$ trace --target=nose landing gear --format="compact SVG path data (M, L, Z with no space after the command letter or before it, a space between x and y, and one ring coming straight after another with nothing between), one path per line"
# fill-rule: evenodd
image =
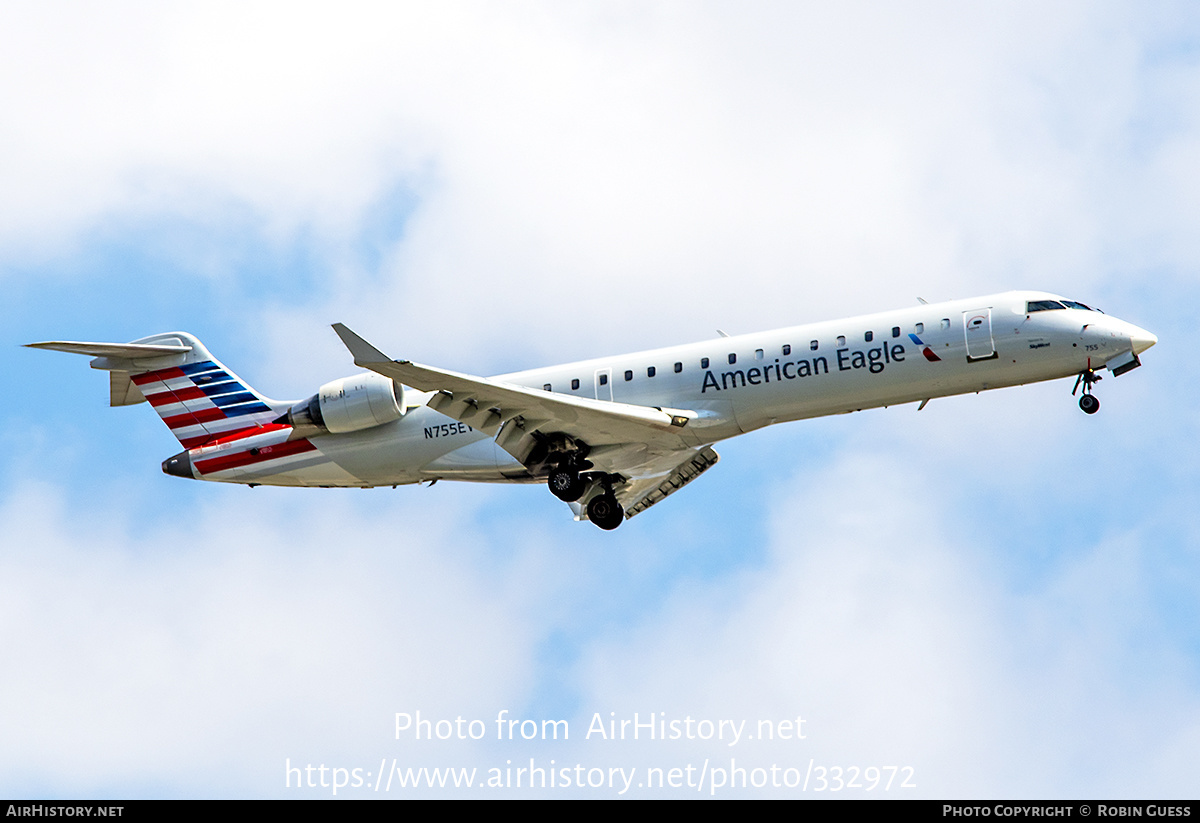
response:
M1092 393L1093 384L1100 381L1102 377L1096 373L1094 369L1089 368L1080 373L1072 392L1073 397L1083 384L1083 393L1079 400L1080 409L1088 414L1094 414L1100 409L1100 401Z

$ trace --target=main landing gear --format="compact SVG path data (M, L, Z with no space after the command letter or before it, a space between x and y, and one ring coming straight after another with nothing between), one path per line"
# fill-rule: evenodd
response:
M616 529L624 520L624 511L613 493L609 489L592 498L587 505L587 513L590 520L601 529L608 530Z
M531 470L539 473L548 470L547 485L553 495L568 504L586 501L583 505L587 518L600 528L606 530L616 529L623 521L625 513L614 492L614 486L624 483L622 476L593 470L596 466L586 458L590 450L588 445L563 434L541 438L526 464Z
M1072 392L1073 397L1083 384L1083 393L1079 400L1079 406L1087 414L1094 414L1100 409L1100 401L1092 393L1092 386L1103 378L1090 368L1080 373Z
M551 472L548 478L548 486L551 492L562 501L569 503L579 501L586 489L586 482L579 472L568 468L557 468Z
M590 498L586 506L587 518L601 529L610 530L617 528L624 521L624 511L612 490L613 479L608 476L595 473L588 475L583 474L572 466L563 465L556 468L548 475L547 484L551 492L562 501L570 503L576 502L583 498L589 489L599 485L604 490Z

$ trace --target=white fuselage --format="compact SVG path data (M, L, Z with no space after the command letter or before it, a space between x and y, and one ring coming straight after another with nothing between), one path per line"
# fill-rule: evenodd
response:
M1123 321L1084 307L1028 312L1028 302L1059 297L1041 292L1012 292L731 337L496 376L496 382L627 404L690 410L697 413L682 432L693 446L702 446L775 423L898 404L1072 376L1101 367L1124 353L1137 354L1154 343L1154 335ZM426 395L410 392L410 406L400 419L355 433L310 436L315 453L281 471L264 466L200 475L207 479L246 483L313 486L378 486L444 479L483 481L531 481L536 479L489 436L422 405Z

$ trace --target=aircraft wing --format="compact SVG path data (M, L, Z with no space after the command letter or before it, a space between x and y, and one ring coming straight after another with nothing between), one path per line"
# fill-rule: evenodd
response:
M720 456L710 447L706 446L697 450L689 451L681 461L662 472L644 471L615 493L629 518L644 511L680 489L718 462ZM646 466L642 469L662 468ZM671 456L678 461L679 454Z
M389 377L411 388L434 393L428 402L430 408L493 436L501 447L524 464L537 442L536 434L564 433L590 446L588 458L597 468L631 478L617 496L632 504L658 489L664 477L697 456L698 440L687 431L687 424L697 416L695 411L649 407L548 392L389 358L345 326L337 323L333 327L352 354L357 365ZM701 460L708 466L716 462L714 451L705 449L713 458Z

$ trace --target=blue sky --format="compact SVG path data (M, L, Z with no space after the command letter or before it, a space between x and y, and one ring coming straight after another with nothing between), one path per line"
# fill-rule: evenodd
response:
M330 788L288 789L284 765L504 768L508 762L633 769L726 763L755 767L912 766L917 788L888 795L949 797L1195 797L1194 754L1200 743L1195 365L1187 344L1199 295L1200 21L1188 4L1058 3L976 10L956 4L637 4L241 5L135 4L96 10L13 3L0 39L0 268L4 404L0 478L0 795L49 797L328 797ZM686 490L611 534L577 522L544 488L455 485L368 491L251 489L178 481L158 469L177 444L148 407L108 409L106 380L82 359L18 348L40 339L128 340L165 330L187 329L264 394L299 399L354 368L328 324L344 321L389 353L468 372L493 373L880 310L1013 288L1044 288L1095 304L1160 336L1141 369L1099 385L1103 411L1085 418L1065 381L776 427L719 445L722 464ZM583 737L595 713L747 721L806 717L805 741L599 741ZM492 721L504 709L510 717L570 720L570 741L417 741L394 734L395 713ZM520 796L525 790L389 792L389 796ZM535 790L534 796L614 796L607 788ZM632 789L636 796L688 796L687 789ZM724 795L800 795L768 786Z

